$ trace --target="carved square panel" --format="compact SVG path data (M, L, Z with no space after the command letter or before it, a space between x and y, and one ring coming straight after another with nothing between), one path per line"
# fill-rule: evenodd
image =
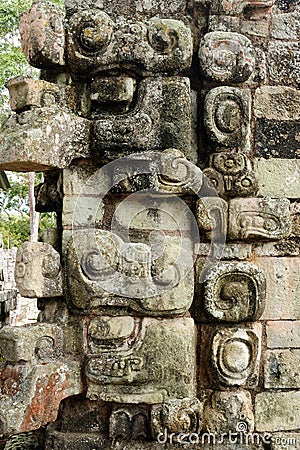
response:
M266 293L266 282L264 273L256 266L247 262L230 262L226 263L219 263L208 272L204 285L204 308L209 317L215 320L227 322L241 322L249 320L252 321L259 319L264 310Z

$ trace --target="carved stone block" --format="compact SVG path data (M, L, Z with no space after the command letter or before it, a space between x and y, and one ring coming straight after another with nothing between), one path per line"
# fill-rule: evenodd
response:
M275 0L215 0L209 0L210 10L211 14L228 15L238 16L242 14L245 10L261 9L270 8L275 2Z
M136 84L134 99L128 107L128 111L123 114L101 111L101 107L97 109L92 127L92 146L94 152L106 158L113 159L131 153L135 150L140 152L144 150L160 150L172 147L177 148L183 152L186 157L195 159L195 155L191 155L191 108L189 80L185 78L174 78L160 77L151 79L147 78Z
M255 61L254 50L251 41L247 38L239 33L227 32L210 32L205 35L200 44L199 55L201 71L205 79L213 81L223 82L239 83L247 81L255 69Z
M109 429L109 433L111 438L115 440L121 439L128 440L144 440L149 438L149 416L148 407L144 405L119 405L114 407L110 418Z
M119 17L113 18L104 12L98 9L89 8L76 13L70 17L67 29L67 47L68 63L73 73L92 76L98 73L113 69L132 70L143 75L156 75L160 73L174 75L189 68L191 64L193 47L191 29L180 20L154 18L145 22L138 22L129 18Z
M116 77L110 76L112 77L97 77L91 84L91 100L95 102L100 105L108 103L117 104L123 104L130 105L132 102L135 91L136 81L133 77L123 76Z
M29 365L3 363L0 367L0 401L1 405L0 422L1 434L5 435L33 430L56 420L60 404L63 399L70 396L80 394L83 390L80 377L80 365L76 362L48 362L48 363Z
M251 328L218 328L215 332L212 338L211 349L211 367L213 379L224 386L246 386L253 387L257 385L259 373L259 364L261 349L261 327L258 323Z
M62 271L59 253L49 244L38 242L25 242L19 247L16 258L15 278L17 286L22 296L31 298L56 297L63 295L62 284Z
M69 243L67 258L67 282L69 290L69 305L79 311L88 311L99 314L111 311L115 314L126 314L169 315L180 314L188 310L193 298L193 264L192 255L180 246L179 242L172 239L157 242L161 244L158 255L154 240L152 248L144 243L124 243L121 238L111 232L98 230L79 230L73 232L73 236Z
M11 79L6 85L9 91L10 97L10 106L13 111L21 112L32 107L49 107L62 101L61 86L41 80L37 80L30 78L21 76L16 78Z
M201 190L203 177L201 169L185 158L183 154L178 150L173 148L160 152L146 152L133 154L121 160L112 167L111 180L112 192L121 194L137 192L143 190L150 190L152 194L168 194L196 194Z
M229 203L229 227L228 234L231 239L240 239L244 240L255 239L269 239L276 240L288 237L291 228L290 207L290 203L288 199L282 198L275 198L266 197L262 198L232 199Z
M224 436L223 433L247 433L252 433L254 430L254 417L252 407L251 394L247 391L215 391L205 406L203 420L204 431L217 436ZM239 444L238 448L241 448Z
M149 2L144 0L126 0L126 2L121 2L118 0L103 0L96 2L93 0L65 0L66 11L68 16L78 12L86 10L89 8L96 8L99 10L104 10L113 17L122 16L131 18L134 17L141 18L158 16L162 14L165 15L171 15L185 12L186 4L186 0L174 0L171 2L167 0L159 0Z
M264 273L256 266L250 263L238 262L239 263L231 262L219 264L212 268L206 277L204 285L204 307L206 312L212 319L220 321L231 322L253 321L259 319L264 310L266 293L266 281Z
M227 234L228 210L228 205L226 201L217 197L201 197L196 203L196 217L200 230L204 232L206 239L216 239L220 240L223 236L225 242Z
M275 431L288 431L299 430L300 426L300 390L288 390L290 391L274 392L262 392L256 395L255 400L255 423L256 429L260 432L268 431L272 433Z
M161 405L156 405L152 407L151 414L151 425L153 438L156 439L160 433L169 435L172 433L179 435L181 433L185 433L189 434L194 433L200 433L202 426L203 404L196 398L185 398L181 399L173 399L166 402Z
M65 44L64 17L62 9L57 5L44 1L39 0L33 4L31 8L22 15L20 21L20 31L23 51L28 61L32 66L40 68L48 68L64 65L64 48Z
M89 121L54 105L51 107L35 108L13 116L8 120L1 131L0 138L1 153L0 158L0 168L5 170L22 171L43 171L58 168L63 168L69 165L74 158L85 157L89 156L89 147L90 125Z
M160 320L152 318L136 319L133 333L124 339L107 340L98 354L88 355L85 369L88 388L87 397L92 400L100 400L125 403L143 403L152 404L161 403L173 398L194 397L194 350L195 340L193 319L186 318L166 319Z
M237 88L220 86L209 91L205 98L204 111L204 122L209 138L219 147L225 146L246 152L249 148L250 122L250 90Z
M203 173L206 178L206 184L214 186L213 187L221 197L245 197L256 194L257 188L257 181L254 173L251 167L250 161L244 154L221 152L219 153L215 153L210 156L209 168L204 169Z
M54 324L44 324L36 324L29 327L18 327L6 326L0 330L0 348L1 356L7 361L16 363L20 361L27 362L56 359L55 358L61 355L63 343L62 330Z

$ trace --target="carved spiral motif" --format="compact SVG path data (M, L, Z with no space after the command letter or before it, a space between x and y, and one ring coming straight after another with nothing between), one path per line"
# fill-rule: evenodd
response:
M171 53L177 46L178 40L178 36L175 30L170 28L168 23L162 20L160 21L156 21L151 23L150 28L148 34L149 43L157 52L165 54Z
M79 40L80 46L83 51L90 52L101 52L107 47L111 40L113 32L113 23L107 14L100 12L95 12L97 13L91 11L86 13L83 17L83 19L79 26L74 32L79 36Z
M99 250L95 249L82 256L81 261L81 267L83 272L89 279L93 281L104 280L107 276L113 269L106 262L102 253Z

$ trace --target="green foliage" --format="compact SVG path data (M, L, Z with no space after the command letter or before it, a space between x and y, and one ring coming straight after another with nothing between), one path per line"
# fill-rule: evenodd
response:
M38 76L38 70L29 66L21 49L20 40L18 30L19 16L32 5L32 0L0 0L0 126L7 118L11 112L9 106L8 92L4 84L11 78L20 75ZM30 221L28 195L28 180L26 174L13 174L8 174L11 187L11 189L5 192L0 190L0 233L2 233L5 247L19 246L24 240L28 240L30 233ZM48 228L53 225L53 219L51 214L46 213L41 215L40 226L41 231ZM52 0L52 3L63 5L63 0ZM36 183L38 184L41 179L41 175L36 175Z
M38 70L29 66L21 49L20 40L18 29L19 18L21 14L31 6L32 2L31 0L0 0L1 4L0 5L0 124L3 123L10 113L8 97L8 93L5 87L5 83L11 78L15 76L22 75L38 76ZM63 5L63 0L53 0L52 3Z
M28 178L26 173L15 173L7 173L11 188L7 191L0 191L0 232L2 235L5 248L17 247L30 238L30 215L28 201ZM50 213L42 213L40 216L40 221L39 228L40 232L54 226L54 216ZM36 184L41 183L41 175L39 172L36 176Z

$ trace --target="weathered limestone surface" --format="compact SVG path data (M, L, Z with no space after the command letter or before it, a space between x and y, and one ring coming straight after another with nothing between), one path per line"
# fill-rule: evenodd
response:
M64 55L65 35L62 9L57 5L52 4L45 1L40 1L34 3L31 9L22 14L20 21L20 32L22 40L22 45L23 51L29 63L34 66L40 68L55 67L64 66Z
M300 385L300 375L299 371L300 361L300 349L293 349L289 350L274 350L266 352L265 375L265 388L286 389L297 389Z
M255 161L255 171L258 183L258 194L263 196L278 197L285 197L293 199L298 198L300 189L300 179L299 175L300 171L300 160L296 159L288 159L276 158L272 159L256 158Z
M300 321L276 321L274 322L268 322L266 327L267 339L267 344L268 348L300 348Z
M262 432L265 431L280 431L297 430L300 425L300 395L299 391L289 391L287 392L264 392L256 395L255 404L255 425L257 430Z
M255 259L257 266L265 273L267 289L265 310L261 318L263 320L283 320L287 319L292 320L299 320L300 316L299 293L300 284L299 283L299 258L288 258L284 257L280 258L272 257L263 257Z
M28 242L24 242L17 252L15 275L17 286L22 296L31 298L40 297L58 297L63 295L62 278L62 268L60 262L60 254L50 245L46 243Z
M26 366L19 364L10 365L9 363L2 363L0 370L0 384L1 388L0 395L1 408L0 421L2 434L8 434L37 429L50 422L54 422L57 417L60 403L64 398L81 393L83 389L81 385L80 374L80 367L78 362L54 362L43 363L30 366Z
M89 146L90 124L88 120L77 116L70 112L56 106L43 107L26 111L11 117L2 128L0 136L1 153L0 160L0 168L5 170L22 171L40 171L58 168L63 168L69 165L74 158L85 157L89 156Z
M56 213L56 229L41 236L42 242L24 243L18 251L15 279L22 294L38 300L38 323L20 327L4 326L0 331L0 435L9 440L5 449L40 450L152 450L160 448L219 450L274 450L298 447L299 427L300 299L299 112L299 0L65 0L65 10L47 1L38 0L21 17L20 28L23 51L30 64L41 69L39 80L19 76L7 82L13 114L1 129L0 170L45 171L43 182L35 189L36 211ZM1 320L7 316L8 299L0 292ZM246 437L257 437L259 442L244 442Z

